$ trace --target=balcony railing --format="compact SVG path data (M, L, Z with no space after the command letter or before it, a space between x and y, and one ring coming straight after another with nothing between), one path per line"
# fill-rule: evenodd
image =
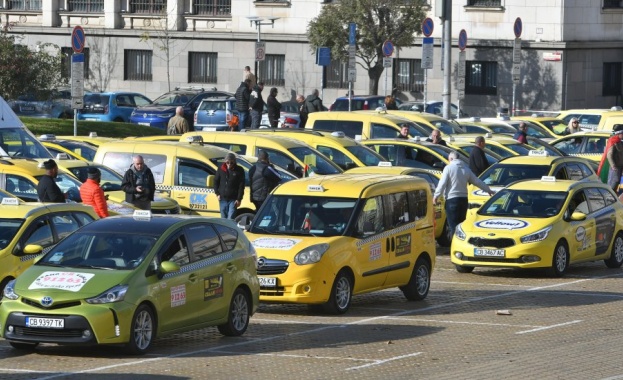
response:
M130 13L151 14L156 14L161 15L166 12L166 0L130 0Z
M104 0L69 0L68 3L69 11L73 12L88 13L100 13L104 12Z
M33 11L42 11L42 0L7 0L7 8L12 10Z
M469 6L480 7L501 7L501 0L469 0L468 4Z

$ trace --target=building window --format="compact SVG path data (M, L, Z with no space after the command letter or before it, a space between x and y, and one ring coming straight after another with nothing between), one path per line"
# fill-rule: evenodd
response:
M166 11L166 0L130 0L130 12L133 13L156 14L164 14Z
M189 74L188 83L217 83L217 53L195 52L189 52Z
M263 81L267 86L285 86L285 69L285 55L266 55L264 61L259 61L259 80Z
M396 89L400 91L411 92L423 92L424 86L424 69L421 68L421 59L395 59L394 62L395 68L393 82Z
M326 67L326 88L348 88L348 63L344 61L336 60L331 60L330 65Z
M606 9L618 9L623 8L623 1L619 0L604 0L603 3L603 8Z
M497 62L466 61L466 81L465 90L466 94L495 95L497 94Z
M131 80L152 81L152 58L153 52L150 50L124 50L124 80Z
M71 79L71 58L74 50L70 47L61 47L61 78L66 79ZM89 79L89 48L84 48L82 53L84 54L84 79Z
M469 0L468 2L468 6L479 7L502 7L501 0Z
M607 62L603 64L603 85L602 96L615 96L623 94L622 89L622 62Z
M35 11L42 11L42 0L7 0L7 5L8 9L16 10Z
M210 16L231 16L231 0L195 0L193 4L193 14L199 15Z
M104 0L69 0L68 3L69 11L75 12L92 13L100 13L104 11Z

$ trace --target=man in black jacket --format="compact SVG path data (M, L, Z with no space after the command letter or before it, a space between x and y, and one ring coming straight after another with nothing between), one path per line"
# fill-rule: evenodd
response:
M50 159L43 163L46 173L46 174L42 176L38 183L37 188L38 197L40 202L64 203L66 198L65 194L60 189L55 180L58 174L58 167L55 161Z
M155 180L153 174L149 168L144 164L144 160L142 156L138 155L133 158L133 163L125 174L121 185L122 189L126 194L125 198L126 202L130 203L143 210L151 210L151 203L154 199L155 191Z
M483 172L489 167L489 163L487 159L484 151L485 145L485 138L482 136L477 136L475 140L476 147L471 151L469 159L469 166L473 173L478 176Z
M310 113L323 111L323 108L322 101L319 97L319 91L320 90L316 89L312 92L312 94L307 97L305 103L307 113Z
M228 153L225 158L225 162L217 171L214 184L222 218L234 219L236 209L240 206L244 194L245 180L245 175L244 170L241 166L237 165L235 153Z
M252 202L258 210L266 199L269 193L278 185L281 180L279 173L275 170L273 165L269 161L269 154L263 150L258 154L258 162L251 167L249 171L250 187L250 197Z
M249 109L249 105L251 90L251 79L247 79L242 82L236 91L235 96L236 101L235 105L239 115L239 129L248 128L251 122L250 117Z
M251 119L250 129L256 129L260 128L261 119L265 103L262 97L261 93L264 87L264 82L259 82L253 89L250 95L250 100L249 104L251 108L250 115Z

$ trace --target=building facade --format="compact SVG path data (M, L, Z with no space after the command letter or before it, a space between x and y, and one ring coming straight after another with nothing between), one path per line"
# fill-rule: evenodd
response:
M70 76L71 32L76 25L83 26L86 36L85 90L102 91L133 90L154 98L174 87L185 86L213 87L232 92L239 86L244 66L255 67L256 41L264 42L264 60L257 62L258 76L270 87L278 87L280 101L294 100L297 93L307 95L317 88L321 90L325 105L348 92L347 67L345 62L334 61L327 67L316 66L314 53L307 41L307 25L330 0L0 0L0 17L4 30L21 38L21 43L34 47L42 42L58 45L64 58L63 75ZM520 77L515 86L517 110L556 110L574 108L607 108L622 104L623 70L623 0L453 0L452 5L452 101L457 103L458 35L464 29L468 37L465 52L465 96L460 101L461 108L471 115L492 115L500 107L511 107L513 95L512 68L516 18L522 20ZM428 3L429 16L435 21L433 69L422 70L422 36L418 36L413 46L396 47L391 66L379 81L379 94L393 93L402 100L441 99L443 84L441 37L442 23L435 12L439 0L422 0ZM359 66L353 88L355 94L366 94L368 90L368 74Z

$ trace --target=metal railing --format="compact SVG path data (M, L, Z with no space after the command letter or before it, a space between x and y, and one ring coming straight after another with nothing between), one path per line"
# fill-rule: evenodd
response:
M231 16L231 0L196 0L193 5L193 14L197 15L208 16Z
M13 10L37 11L42 11L42 0L7 0L7 8Z
M100 13L104 11L104 0L68 0L68 10L73 12L94 13Z

